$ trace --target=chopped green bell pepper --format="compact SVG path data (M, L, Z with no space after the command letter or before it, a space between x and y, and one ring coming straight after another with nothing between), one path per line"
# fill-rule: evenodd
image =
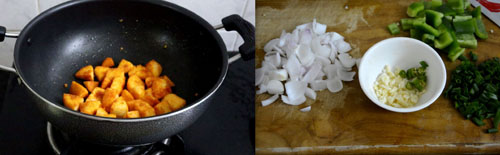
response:
M448 0L447 2L447 6L454 10L456 13L460 14L464 13L464 1L462 0Z
M470 4L469 0L463 0L464 8L463 6L464 10L467 10L470 6Z
M453 19L453 24L454 28L457 33L473 33L475 32L475 28L476 24L474 20L475 19L470 19L463 21L459 21L455 20L456 18L456 16L454 20Z
M435 10L442 13L446 16L453 16L457 14L456 11L455 11L449 7L445 5L442 5Z
M431 9L435 9L441 6L442 6L443 2L442 0L431 0L430 3L430 7Z
M445 16L442 21L442 24L440 26L444 25L447 29L452 30L453 30L453 26L452 23L453 17L451 16Z
M475 8L474 9L471 13L472 16L477 19L481 19L481 6L479 6Z
M423 11L421 11L417 14L416 18L421 18L426 17L426 14L424 9Z
M424 22L418 22L414 21L413 23L413 27L414 27L421 30L422 31L426 32L435 36L439 36L440 34L440 32L436 29L429 25Z
M433 44L435 39L435 36L431 35L426 33L427 34L423 34L422 39L422 41L428 44Z
M393 23L388 25L388 29L391 34L391 35L395 35L400 33L400 30L397 23Z
M410 30L410 37L416 39L421 39L423 34L423 33L422 31L418 29L413 28L411 29Z
M450 53L450 51L453 51L458 49L461 48L458 43L456 35L454 31L451 30L447 31L451 34L453 41L450 45L443 50L446 53Z
M453 42L453 39L450 33L446 31L442 33L438 38L439 39L434 40L434 44L435 48L442 49L446 48L449 45Z
M488 32L487 34L486 29L481 19L474 19L475 23L475 34L478 38L483 39L487 39L488 37Z
M473 48L473 49L477 48L477 40L475 38L474 34L470 33L466 33L462 34L458 34L456 35L458 43L459 43L460 47L467 48Z
M455 48L454 50L450 51L449 50L448 57L452 62L454 61L465 52L465 48Z
M438 27L442 22L442 17L443 19L444 15L443 13L432 10L427 10L425 11L426 17L426 22L434 27Z
M407 15L411 17L415 17L417 16L419 12L423 11L425 7L423 2L415 2L411 4L407 9Z
M408 30L412 28L413 26L413 21L414 19L407 18L403 18L400 20L401 24L403 30Z
M472 16L468 15L464 16L454 16L453 21L453 22L457 22L464 21L474 18Z

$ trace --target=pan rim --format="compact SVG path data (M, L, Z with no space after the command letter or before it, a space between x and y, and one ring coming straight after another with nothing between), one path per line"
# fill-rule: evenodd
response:
M228 66L228 56L226 47L221 37L213 27L205 20L196 14L187 9L167 1L147 0L105 0L103 1L126 2L141 2L148 3L172 10L185 15L189 18L197 23L208 31L209 33L218 44L219 50L222 54L221 72L217 81L207 93L187 106L179 110L165 114L151 117L128 119L108 118L85 114L78 111L74 111L67 108L62 105L50 101L38 94L24 79L24 75L18 67L19 65L19 50L22 45L21 41L27 37L26 31L32 28L35 24L59 10L76 5L95 2L101 2L104 0L83 0L79 1L68 1L55 6L41 13L33 19L24 27L16 41L14 52L14 66L19 77L28 90L38 98L47 104L64 112L84 118L97 121L107 121L117 123L133 123L158 120L174 116L188 111L205 102L213 96L221 86L227 74Z

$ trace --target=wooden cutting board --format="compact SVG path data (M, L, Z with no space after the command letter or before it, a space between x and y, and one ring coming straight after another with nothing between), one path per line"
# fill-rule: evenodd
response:
M500 133L494 134L487 134L483 131L491 127L491 121L482 127L478 127L468 120L464 119L452 105L450 101L442 97L430 106L422 110L411 113L396 113L380 108L369 100L362 91L356 76L354 81L344 83L344 89L337 93L332 93L327 90L319 92L316 101L308 99L306 103L299 106L290 106L278 101L266 107L261 107L261 101L271 96L266 94L257 95L255 104L256 110L256 150L257 154L268 153L384 153L390 152L395 153L413 152L417 153L474 152L500 152ZM392 37L386 29L387 25L406 17L406 9L412 1L382 0L362 0L342 1L318 0L314 1L280 0L257 0L256 11L257 44L256 63L259 69L264 56L263 47L269 40L279 37L282 30L291 31L298 25L309 22L316 18L318 22L329 25L327 31L334 31L340 33L354 47L350 54L358 58L370 47L381 40ZM500 57L500 29L483 15L483 21L488 31L493 30L489 35L489 40L479 41L477 51L480 61L495 56ZM459 60L452 63L442 54L448 74L459 64ZM312 105L312 111L301 113L298 109ZM396 36L409 36L408 32L404 32Z

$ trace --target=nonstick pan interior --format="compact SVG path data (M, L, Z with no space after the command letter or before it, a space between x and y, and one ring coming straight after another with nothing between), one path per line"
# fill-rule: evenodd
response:
M70 85L73 80L80 81L74 78L74 73L80 68L89 64L95 66L100 64L105 57L112 57L117 65L121 59L126 59L136 64L145 64L153 58L163 66L162 75L167 75L176 83L173 92L186 99L188 104L198 100L214 88L225 72L226 60L225 47L220 38L216 33L210 31L211 26L204 22L198 21L183 13L179 13L165 5L159 5L154 2L112 1L89 1L82 4L49 11L44 13L30 23L23 31L16 44L15 65L20 75L26 84L41 96L49 101L62 106L62 94L68 92L69 88L62 87L65 83ZM68 5L72 3L64 3Z

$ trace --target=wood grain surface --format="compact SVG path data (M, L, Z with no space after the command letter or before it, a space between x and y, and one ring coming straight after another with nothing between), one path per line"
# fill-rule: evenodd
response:
M344 82L344 89L337 93L332 93L327 90L318 92L317 100L308 99L305 103L299 106L286 105L279 100L266 107L262 107L260 102L271 96L267 94L257 95L255 100L256 112L256 154L277 153L433 153L470 153L474 152L485 153L500 153L500 133L494 134L487 134L483 131L491 127L491 121L482 127L478 127L468 120L464 119L452 105L450 101L441 96L435 103L425 109L411 113L396 113L380 108L369 100L361 90L356 74L355 80L350 82ZM256 67L259 68L264 56L263 47L269 40L279 37L283 29L290 33L297 25L309 22L316 18L318 22L329 25L327 31L334 31L342 34L354 49L349 53L354 57L360 58L367 49L379 41L392 37L386 29L387 25L406 17L406 9L412 1L383 0L302 0L256 0L256 11ZM493 30L488 40L480 40L476 51L480 61L496 56L500 57L500 29L484 16L483 21L488 31ZM446 55L442 55L448 74L458 65L459 61L451 62L447 59ZM312 111L301 113L298 109L312 105ZM404 32L396 36L409 36L408 32Z

